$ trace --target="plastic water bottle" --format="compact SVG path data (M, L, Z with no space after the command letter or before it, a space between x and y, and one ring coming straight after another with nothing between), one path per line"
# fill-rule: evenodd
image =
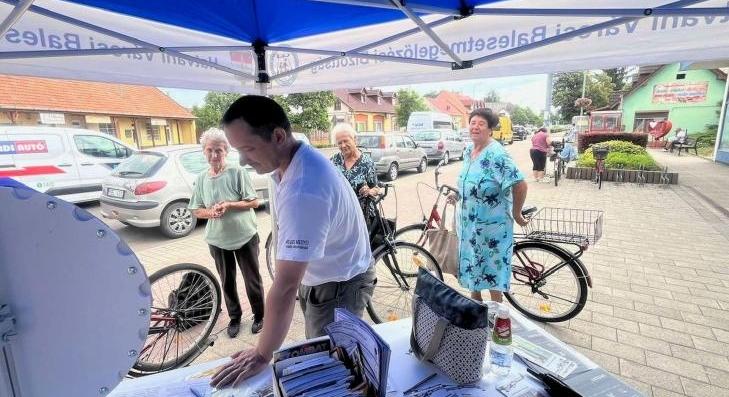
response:
M508 374L511 368L513 357L513 349L511 345L512 341L511 324L508 307L500 305L496 317L491 340L490 349L491 370L497 375L504 376Z

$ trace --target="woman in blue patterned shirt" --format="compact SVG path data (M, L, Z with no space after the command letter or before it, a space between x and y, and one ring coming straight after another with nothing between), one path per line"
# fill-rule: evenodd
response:
M458 229L459 238L460 262L458 279L461 285L471 291L471 297L482 301L481 290L489 289L491 301L501 302L503 292L507 292L510 286L513 243L513 221L525 226L527 222L520 213L526 197L527 187L524 177L502 145L491 137L493 128L499 123L498 117L489 109L484 108L474 110L469 117L469 131L473 143L465 149L463 167L458 180L460 197L449 197L451 202L458 201L461 217Z

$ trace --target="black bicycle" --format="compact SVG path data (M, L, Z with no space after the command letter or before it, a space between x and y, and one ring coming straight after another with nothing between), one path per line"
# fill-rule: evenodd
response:
M588 272L580 258L589 245L595 244L602 237L603 211L574 209L529 207L522 210L522 215L530 222L523 228L523 232L514 234L515 241L512 256L512 275L510 291L505 294L510 303L519 311L531 319L543 322L559 322L568 320L579 314L585 305L592 282ZM398 229L394 237L399 241L408 241L424 248L428 248L427 232L437 229L446 204L441 204L450 193L458 193L458 188L438 183L440 163L435 172L435 187L423 184L438 193L427 218L424 213L423 221ZM417 190L419 200L421 190Z
M550 161L552 161L554 166L553 176L555 187L558 185L561 175L564 175L565 171L566 165L560 154L564 148L564 141L553 141L551 144L553 148L553 153L550 158Z
M441 280L443 279L442 271L436 259L423 247L413 243L395 240L396 220L397 216L389 219L385 214L382 202L395 187L391 184L380 184L381 192L378 196L362 198L361 205L365 208L367 200L371 200L376 209L374 218L367 223L377 276L377 283L372 297L367 306L367 312L374 323L378 323L397 320L412 316L412 299L419 268L425 268ZM275 269L273 236L269 235L266 242L266 265L272 280L275 275Z
M170 370L187 366L215 341L210 336L221 309L221 290L216 278L211 271L199 265L190 263L182 263L166 267L152 274L149 278L151 288L152 302L150 310L150 327L143 347L139 353L137 360L128 374L132 378Z

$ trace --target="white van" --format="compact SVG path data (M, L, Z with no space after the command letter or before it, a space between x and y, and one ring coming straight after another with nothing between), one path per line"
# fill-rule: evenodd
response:
M95 131L73 128L0 126L0 178L9 177L37 190L74 203L99 200L101 192L102 180L110 174L112 169L124 159L130 156L135 150L116 138Z
M408 134L411 134L415 132L433 130L443 130L454 131L453 119L447 114L435 112L412 112L409 117L407 127Z

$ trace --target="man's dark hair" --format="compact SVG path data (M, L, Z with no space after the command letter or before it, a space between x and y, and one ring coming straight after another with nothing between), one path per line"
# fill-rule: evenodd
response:
M477 108L470 113L469 118L469 123L474 116L478 116L482 118L487 121L487 126L491 129L495 128L499 123L499 119L497 115L489 108Z
M239 119L245 121L252 129L252 133L261 137L266 141L270 141L275 128L283 128L290 137L291 133L291 125L285 112L281 106L272 99L264 96L252 95L245 95L236 100L225 112L222 118L221 125L226 126Z

